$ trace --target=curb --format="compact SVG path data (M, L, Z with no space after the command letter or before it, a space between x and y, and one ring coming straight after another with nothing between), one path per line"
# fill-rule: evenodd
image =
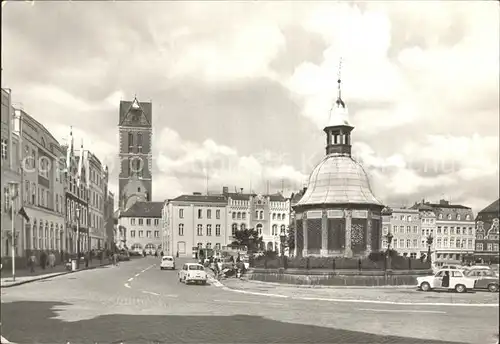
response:
M8 285L0 286L0 289L13 287L38 281L52 278L73 273L76 273L84 271L91 270L102 267L107 266L112 264L107 263L109 264L105 264L97 266L82 269L74 271L66 271L58 273L50 274L52 275L46 276L42 275L42 276L27 280L16 282L13 283ZM5 343L3 338L1 344Z

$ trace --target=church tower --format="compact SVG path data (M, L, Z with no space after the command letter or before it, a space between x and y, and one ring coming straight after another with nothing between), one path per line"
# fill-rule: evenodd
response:
M119 208L123 210L127 209L138 201L151 201L152 193L152 102L141 102L135 97L133 101L120 101L119 118L119 159L120 163L119 186Z

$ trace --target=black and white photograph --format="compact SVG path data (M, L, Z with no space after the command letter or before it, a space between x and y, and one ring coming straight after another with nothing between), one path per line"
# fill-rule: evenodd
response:
M4 344L259 344L270 343L499 344L500 96L500 10L498 1L279 1L251 1L1 0L1 137L0 342Z

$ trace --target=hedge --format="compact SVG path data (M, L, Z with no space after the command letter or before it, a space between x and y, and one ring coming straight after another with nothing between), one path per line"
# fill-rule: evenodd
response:
M275 269L283 267L283 259L287 260L286 267L290 269L314 269L337 270L384 270L386 267L386 260L380 260L374 261L367 258L322 257L312 257L274 258L258 257L252 260L252 267L259 268L264 268ZM419 259L414 259L398 256L391 259L391 269L396 270L425 270L430 269L430 264L426 261L422 261Z

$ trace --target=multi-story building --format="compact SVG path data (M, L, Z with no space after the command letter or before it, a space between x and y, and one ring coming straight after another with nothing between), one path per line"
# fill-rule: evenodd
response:
M392 237L391 247L403 256L407 257L416 258L421 254L421 222L418 210L403 208L384 208L382 215L382 228L381 245L380 247L384 249L388 247L387 236L390 230Z
M475 246L475 228L473 212L471 208L461 205L454 205L445 200L440 200L439 203L424 202L423 204L431 208L436 217L436 229L433 241L433 248L432 257L434 261L446 263L458 263L472 258Z
M228 233L229 240L233 242L235 230L253 227L263 238L261 250L274 251L279 251L281 246L281 236L287 236L290 218L290 200L286 198L280 193L269 195L264 195L251 193L245 194L241 188L239 193L229 193L227 187L223 187L223 196L227 197L228 211L228 223L231 229Z
M431 252L431 258L432 260L436 259L436 253L435 249L436 241L434 238L436 236L437 226L436 218L436 214L430 206L423 204L417 205L420 215L421 225L421 253L426 254L428 253L429 246L428 241L429 237L432 237Z
M162 216L163 202L135 202L128 210L120 211L118 222L119 229L122 233L125 244L122 248L140 252L145 251L149 254L162 250L162 238L161 234L162 228L161 222Z
M294 227L295 221L296 220L295 215L294 207L300 200L306 191L308 189L304 187L304 188L296 193L292 193L290 197L289 206L289 229L293 227ZM288 243L287 241L288 246L285 250L286 254L292 256L295 254L295 243L293 242L289 242L290 238L287 238ZM294 233L288 233L287 236L293 235L293 237L295 237Z
M475 257L476 261L483 262L494 263L499 264L499 229L500 207L500 198L479 212L476 218Z
M89 218L90 230L89 245L91 249L99 249L104 248L106 237L104 215L104 203L108 194L104 193L108 180L108 171L107 167L102 165L99 159L95 155L88 151L86 151L86 156L87 172L89 175L89 197L88 201L89 209Z
M120 209L127 209L134 203L138 201L144 202L151 201L152 195L152 104L147 102L139 102L135 97L133 101L121 101L119 113L119 158L120 162L119 185L119 192L118 197Z
M84 163L82 159L81 171L79 176L78 169L80 165L80 156L79 151L74 152L73 145L73 139L70 133L70 144L62 147L64 155L70 162L66 161L66 166L67 170L61 169L60 179L65 180L65 205L66 209L65 213L66 227L68 230L66 241L66 246L69 253L76 253L78 241L80 242L80 252L86 252L88 247L89 211L88 203L89 193L87 173L87 169L83 167ZM80 184L78 187L78 178L80 178ZM68 156L68 149L70 151Z
M45 127L24 111L16 109L16 118L18 118L18 129L14 133L18 137L21 153L18 162L22 168L21 182L24 186L22 191L24 208L30 220L25 222L24 233L25 237L22 241L26 250L33 251L42 251L59 253L67 249L67 234L65 222L65 191L64 186L65 182L61 172L64 168L63 150L58 142Z
M182 195L173 199L166 201L162 210L165 250L166 254L193 257L198 248L209 248L220 249L231 243L227 234L227 198L223 195L203 195L200 193L194 193L191 195Z
M24 191L19 188L21 181L21 176L18 163L20 154L18 140L18 136L13 135L14 129L14 111L12 104L11 90L2 88L1 93L1 183L2 187L1 200L1 243L0 247L1 253L1 257L11 256L12 240L11 195L9 187L9 183L18 183L18 193ZM16 252L16 256L22 255L24 246L24 235L22 220L19 216L15 216L14 220L15 236L17 238ZM20 202L16 202L14 209L15 213L19 208Z
M104 229L106 234L105 249L110 249L113 247L115 231L114 230L114 194L108 190L107 184L105 186L105 191L106 197L104 203Z

